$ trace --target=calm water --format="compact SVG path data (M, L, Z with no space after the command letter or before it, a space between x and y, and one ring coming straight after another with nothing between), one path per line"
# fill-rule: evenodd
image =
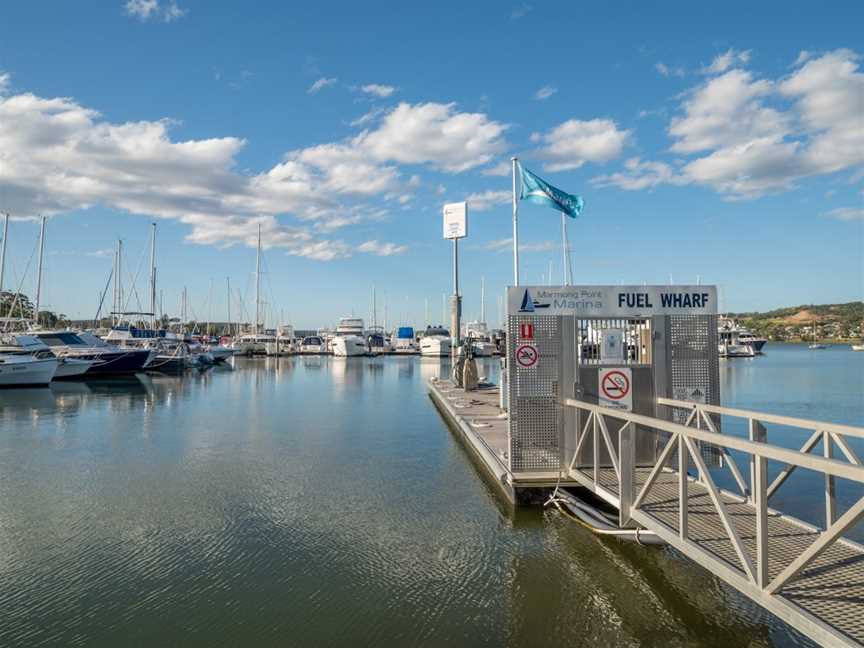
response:
M556 646L560 645L729 646L807 645L799 637L703 572L661 548L645 548L600 540L552 512L507 510L477 475L468 456L444 425L425 394L424 381L442 370L438 360L393 357L382 359L301 358L238 360L235 367L180 378L154 377L0 392L0 645L184 646L291 645ZM838 350L816 352L775 345L764 358L723 363L724 402L740 406L859 424L864 420L864 354ZM491 361L482 373L495 377L497 365Z

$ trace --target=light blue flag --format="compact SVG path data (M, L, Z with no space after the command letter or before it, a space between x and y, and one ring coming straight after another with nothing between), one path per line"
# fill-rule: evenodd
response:
M521 184L520 199L549 207L566 214L574 219L580 215L584 206L584 202L581 196L569 194L549 184L542 179L520 165Z

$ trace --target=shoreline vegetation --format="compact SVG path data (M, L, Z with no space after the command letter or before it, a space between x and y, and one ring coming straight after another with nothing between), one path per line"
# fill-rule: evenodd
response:
M813 343L815 326L815 341L822 343L853 343L864 339L864 300L839 304L805 305L782 308L764 312L729 313L726 316L734 319L757 335L762 336L772 341Z

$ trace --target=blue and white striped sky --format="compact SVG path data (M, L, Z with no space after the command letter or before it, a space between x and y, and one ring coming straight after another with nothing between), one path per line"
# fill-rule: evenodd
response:
M719 284L725 310L763 310L784 305L857 300L864 296L864 44L864 6L859 2L795 5L779 2L669 3L457 2L417 3L391 2L212 2L201 0L113 0L82 3L6 3L0 22L0 210L12 212L5 286L33 291L37 214L49 215L43 305L73 317L91 317L110 270L112 245L121 237L126 248L126 279L144 299L150 221L158 222L158 272L165 310L177 314L181 290L187 285L197 317L225 317L227 277L251 312L255 231L262 225L266 271L262 281L272 320L283 317L298 327L322 326L352 312L369 318L372 285L377 287L380 319L386 297L390 323L424 324L427 301L431 320L440 320L442 293L450 292L450 246L441 237L441 204L466 199L470 202L470 237L461 247L466 316L479 315L480 276L486 276L488 321L496 322L496 299L511 280L509 156L515 155L549 182L586 200L583 216L570 225L576 283L702 282ZM561 280L559 220L556 212L525 203L520 212L523 275L530 284Z

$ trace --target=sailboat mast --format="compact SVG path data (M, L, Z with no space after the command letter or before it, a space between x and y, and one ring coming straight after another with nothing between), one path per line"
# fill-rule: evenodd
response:
M231 334L231 298L230 277L226 277L227 287L227 330L229 337Z
M258 228L257 242L256 265L256 309L255 332L257 335L260 331L260 267L261 245L261 227L259 223Z
M150 318L151 324L151 329L155 329L156 305L156 266L155 262L156 236L156 224L154 221L152 224L150 259L151 264L150 279L150 308L151 314Z
M42 215L40 228L39 251L37 277L36 296L34 308L35 312L34 313L37 329L39 325L39 311L41 299L41 289L42 279L43 261L44 247L45 227L46 217Z
M2 290L5 267L5 260L8 235L8 231L9 213L4 213L4 223L2 239L2 252L0 252L0 294L2 294Z
M372 290L372 325L373 329L377 327L377 307L376 288L373 283Z
M481 316L480 321L485 324L486 320L485 299L485 277L481 277Z

